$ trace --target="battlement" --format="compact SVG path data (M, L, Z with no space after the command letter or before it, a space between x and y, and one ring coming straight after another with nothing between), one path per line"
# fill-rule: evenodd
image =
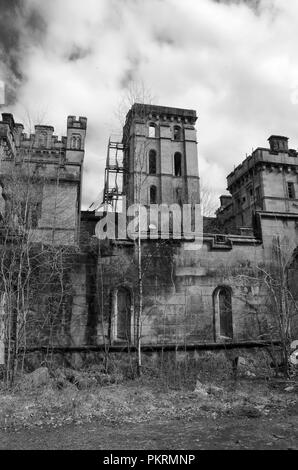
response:
M77 121L76 116L68 116L67 121L67 128L77 128L86 130L87 126L87 118L85 117L81 117L81 115Z
M27 154L34 159L42 157L43 161L47 159L51 160L60 155L66 155L66 160L70 162L81 164L83 160L83 156L87 123L87 119L80 116L78 121L75 116L69 116L67 120L67 135L60 138L54 134L54 127L50 125L38 124L34 126L35 132L29 135L25 133L23 124L15 122L13 115L9 113L3 113L0 123L0 137L5 144L7 157L10 158L15 154L22 155L22 159Z
M150 119L154 118L163 121L168 121L172 122L175 121L179 123L189 124L194 125L197 119L197 115L195 110L184 109L164 106L145 104L135 103L127 115L127 121L134 117L138 117Z
M10 113L2 113L2 122L8 124L9 127L11 131L14 129L15 125L15 123L13 115Z

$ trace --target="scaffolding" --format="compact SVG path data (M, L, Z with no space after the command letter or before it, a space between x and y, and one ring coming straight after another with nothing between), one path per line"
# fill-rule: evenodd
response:
M106 165L105 172L105 179L102 204L104 208L104 211L110 211L117 212L122 210L122 199L124 194L123 187L124 163L124 144L114 137L111 136L108 144Z

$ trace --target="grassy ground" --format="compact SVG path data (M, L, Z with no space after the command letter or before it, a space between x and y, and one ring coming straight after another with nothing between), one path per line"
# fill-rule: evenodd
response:
M293 383L287 384L281 380L252 377L241 377L236 380L230 379L203 377L197 382L196 374L186 373L182 376L177 374L176 379L160 374L146 373L139 379L125 379L119 374L110 375L96 374L94 370L73 374L68 370L60 370L54 373L46 384L36 387L30 387L21 377L13 389L0 391L0 429L5 430L15 430L49 425L56 427L71 423L81 424L96 419L104 424L139 423L159 420L180 419L191 421L200 417L214 419L221 417L264 417L288 412L298 414L297 405L297 384ZM292 386L289 391L284 391L288 385Z

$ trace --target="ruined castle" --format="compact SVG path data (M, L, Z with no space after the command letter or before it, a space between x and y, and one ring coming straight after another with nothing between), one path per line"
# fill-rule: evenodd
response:
M70 270L71 288L68 336L67 345L134 344L136 336L136 313L140 301L138 292L136 241L120 236L99 241L95 235L97 223L108 210L121 210L124 196L129 205L140 202L146 206L153 204L199 204L200 196L196 125L197 116L195 111L161 106L135 104L128 113L120 142L110 141L101 211L81 211L81 189L87 119L70 116L67 120L67 135L59 141L51 126L35 126L35 133L28 136L24 134L22 125L15 123L12 115L3 113L0 125L0 135L2 150L0 175L2 191L1 211L5 211L9 200L6 175L24 166L34 178L36 189L30 214L32 220L31 229L37 242L44 244L66 245L74 248ZM297 151L288 148L288 138L281 136L270 136L268 148L258 148L227 176L227 188L230 194L220 196L220 205L215 217L204 219L202 244L198 250L192 249L192 241L185 238L164 240L158 238L142 240L143 285L142 344L187 344L252 341L273 338L279 302L282 310L286 301L288 311L294 308L298 295L297 285L298 203L298 174ZM273 272L280 272L281 285L290 291L293 306L284 297L283 290L271 281ZM294 320L292 328L298 327Z

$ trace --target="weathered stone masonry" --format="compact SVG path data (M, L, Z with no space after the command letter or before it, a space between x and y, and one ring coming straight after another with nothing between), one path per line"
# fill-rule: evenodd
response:
M298 239L297 154L287 148L287 139L279 136L271 136L269 149L258 149L228 176L228 186L231 196L221 196L221 205L216 218L205 224L203 246L198 250L189 250L191 243L185 240L147 240L142 242L142 256L144 279L144 309L142 327L142 344L180 344L265 339L269 337L271 299L260 278L260 269L267 268L274 261L273 246L277 240L289 254L292 287L297 283L297 266L295 251ZM134 344L136 336L136 313L138 304L136 244L131 240L106 240L99 243L94 234L99 217L94 212L80 211L81 180L87 119L69 117L67 123L67 135L60 140L54 136L52 126L35 126L35 134L25 136L22 125L14 123L12 115L4 114L0 127L0 136L5 151L2 157L1 176L2 195L7 192L6 177L24 165L39 183L36 195L36 211L34 231L37 242L68 246L74 248L68 276L71 287L68 339L68 346L107 344ZM140 172L142 184L142 203L199 203L199 181L195 111L158 106L135 105L128 115L124 131L124 192L129 203L137 202L138 194L136 184ZM1 198L1 210L5 211L6 199ZM217 230L209 231L210 226Z

